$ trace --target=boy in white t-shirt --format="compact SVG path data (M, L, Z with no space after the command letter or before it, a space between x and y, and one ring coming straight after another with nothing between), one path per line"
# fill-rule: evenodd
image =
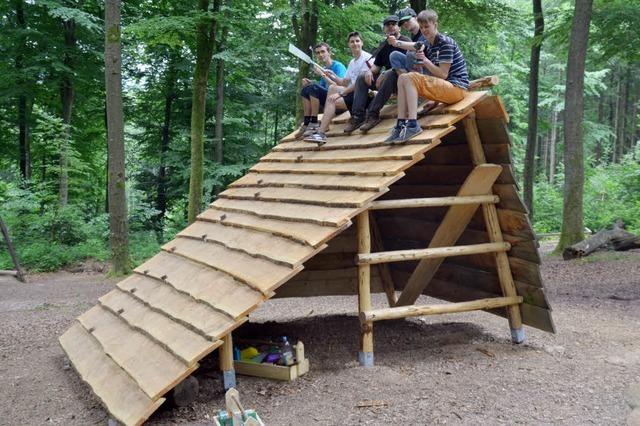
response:
M353 102L355 83L358 77L370 69L369 61L372 56L367 52L362 50L363 46L362 38L358 32L353 32L348 35L348 43L353 57L348 65L346 73L344 78L340 78L334 75L331 76L332 80L338 83L330 86L324 108L324 114L322 119L320 128L305 134L305 141L318 143L322 144L326 142L326 132L328 129L331 121L335 116L337 111L351 110ZM329 74L331 71L325 71Z

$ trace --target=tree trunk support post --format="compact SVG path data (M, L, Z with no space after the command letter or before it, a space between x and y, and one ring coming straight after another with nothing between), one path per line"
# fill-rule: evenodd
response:
M9 234L8 229L0 217L0 230L3 236L6 243L7 247L9 253L15 268L15 275L18 280L22 282L26 282L24 272L21 267L17 256L11 240Z
M222 338L223 342L222 347L221 345L219 354L220 362L220 368L222 375L223 386L225 391L231 388L236 388L236 377L234 368L232 335L230 333Z
M487 163L477 126L475 112L473 112L463 119L464 129L472 160L475 166ZM499 281L502 292L505 297L516 297L517 293L510 268L507 254L503 251L498 251L493 254L495 258ZM496 206L492 203L483 203L482 208L486 229L491 243L502 243L503 239L499 223ZM517 344L523 343L525 339L525 335L522 323L520 309L518 305L510 305L506 307L510 326L512 341Z
M370 264L358 264L358 292L359 314L363 315L363 312L372 310L371 291L370 285L371 273L370 275L371 268ZM361 343L358 358L359 364L364 367L372 367L374 363L373 346L373 321L361 322ZM371 241L369 215L368 209L357 216L357 222L358 254L369 254L371 251Z

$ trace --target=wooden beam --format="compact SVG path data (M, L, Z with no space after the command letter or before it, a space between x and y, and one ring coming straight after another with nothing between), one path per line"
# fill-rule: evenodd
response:
M420 198L408 199L392 200L374 201L369 210L379 210L392 209L409 208L432 207L438 207L456 205L491 203L499 203L500 201L499 197L495 195L481 195L477 196L458 196L440 197Z
M220 369L222 373L223 388L226 390L236 386L236 382L234 365L233 354L233 347L232 334L230 333L222 337L223 343L219 350L219 359Z
M483 88L491 87L495 86L499 84L499 79L497 75L491 75L493 76L488 76L470 81L468 89L469 91L476 90Z
M13 274L18 280L22 282L26 282L25 278L24 273L18 260L18 258L14 248L6 226L0 217L0 230L3 235L6 245L15 268L15 274Z
M357 254L357 264L374 264L415 260L422 259L430 259L443 258L453 256L461 256L475 254L492 253L500 251L508 251L511 247L510 243L503 242L499 243L489 243L469 245L445 247L423 249L391 251L367 254Z
M410 317L441 314L466 312L469 311L500 308L500 307L516 305L522 303L523 298L519 296L513 297L506 297L488 298L471 301L437 305L413 306L406 306L389 308L367 311L360 313L360 319L361 323L377 321L398 319Z
M452 246L456 242L467 226L479 206L474 204L472 205L455 205L450 207L427 248L445 247ZM396 305L400 306L412 304L419 296L426 287L435 274L443 259L422 259L411 276ZM493 184L501 172L501 167L497 165L486 164L475 167L458 191L457 196L484 195L489 193Z
M474 113L466 117L463 121L466 136L472 158L474 164L482 164L486 162L481 140L479 134ZM505 297L510 297L517 296L517 292L510 267L508 258L506 252L496 252L494 255L501 289ZM503 239L495 205L487 203L482 205L483 214L486 228L490 241L496 243L502 242ZM507 306L507 313L512 334L512 339L514 343L523 343L524 337L520 308L517 305Z
M366 264L358 265L358 280L359 312L361 313L372 309L370 282L370 265ZM361 331L361 349L358 357L360 365L367 367L373 366L373 345L372 322L362 324ZM358 252L363 254L370 253L371 249L369 214L368 210L357 215L357 224Z
M390 307L394 306L396 302L395 291L395 285L391 274L387 264L378 264L378 270L384 290ZM370 214L369 217L372 242L373 246L376 251L384 251L384 247L381 233L374 215Z

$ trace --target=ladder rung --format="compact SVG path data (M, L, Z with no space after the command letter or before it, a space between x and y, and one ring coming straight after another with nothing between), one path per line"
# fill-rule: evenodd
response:
M523 297L519 296L513 296L509 297L501 297L480 299L466 302L432 305L415 306L417 305L388 308L360 312L360 319L361 323L384 320L388 320L419 316L463 312L478 310L491 309L519 304L523 302Z
M477 195L475 196L460 196L438 197L422 198L408 199L392 200L374 201L369 210L378 210L389 209L406 208L435 207L470 204L498 203L500 198L496 195Z
M434 248L407 250L390 251L364 254L358 254L356 258L357 264L374 264L415 260L429 258L437 258L496 252L505 252L511 249L511 245L506 242L498 242L496 243L485 243L481 244Z

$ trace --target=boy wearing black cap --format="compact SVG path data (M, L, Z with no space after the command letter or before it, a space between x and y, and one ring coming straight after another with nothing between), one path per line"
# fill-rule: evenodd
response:
M365 121L365 117L371 114L378 116L380 110L391 96L397 89L397 75L392 69L389 57L393 51L399 51L400 49L389 44L386 40L392 36L397 40L402 40L406 42L410 42L410 38L400 35L400 29L398 25L399 18L395 15L390 15L383 20L384 32L387 38L380 44L376 50L374 63L371 67L370 71L360 76L357 80L355 85L353 106L351 112L352 117L344 130L345 133L351 133L360 127ZM368 93L370 88L375 90L376 86L378 91L376 95L367 109L368 104L370 99ZM381 75L383 67L388 71Z
M413 8L406 8L398 11L397 14L399 18L399 26L403 29L407 31L411 34L411 40L414 42L418 41L423 38L422 34L421 34L419 25L416 19L417 15Z

